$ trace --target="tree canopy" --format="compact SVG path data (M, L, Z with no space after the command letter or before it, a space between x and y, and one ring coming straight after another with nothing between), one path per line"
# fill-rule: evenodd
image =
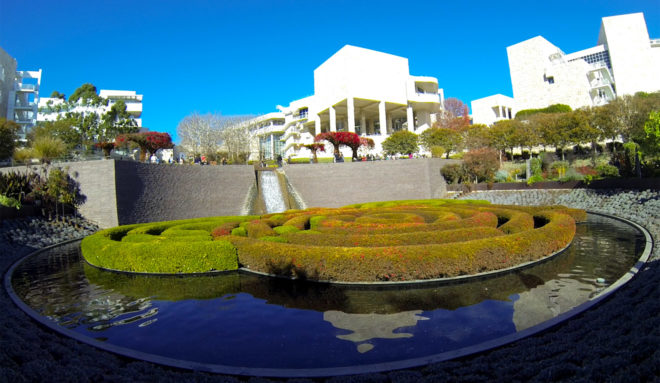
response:
M16 145L17 133L19 129L19 125L16 123L0 117L0 159L12 158Z
M382 144L383 149L388 155L403 154L411 154L419 151L418 139L418 135L407 130L403 130L392 133Z

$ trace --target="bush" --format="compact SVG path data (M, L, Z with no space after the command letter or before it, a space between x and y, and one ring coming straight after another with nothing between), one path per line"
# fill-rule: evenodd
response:
M608 164L597 165L596 170L599 176L607 178L614 178L619 177L619 169L615 166Z
M465 170L462 165L458 164L450 164L444 166L441 170L441 175L446 179L447 183L456 184L461 182L466 175Z
M432 146L430 149L431 154L433 158L442 158L446 151L447 150L443 147L439 146Z
M479 182L488 181L492 181L496 172L499 167L499 162L498 153L496 150L489 148L483 148L470 151L464 155L464 165L467 173L472 177L476 177Z
M495 181L498 182L508 182L510 178L509 174L507 171L503 170L498 170L495 174Z
M527 184L529 185L533 185L535 183L544 181L544 179L542 175L533 175L527 180Z

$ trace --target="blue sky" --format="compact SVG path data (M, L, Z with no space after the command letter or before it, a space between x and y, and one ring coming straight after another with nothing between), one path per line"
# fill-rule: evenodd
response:
M135 90L144 95L143 125L155 131L167 131L175 137L178 122L191 113L219 112L225 115L270 113L279 105L313 94L313 70L343 46L349 44L407 57L411 74L437 77L446 97L457 97L465 102L497 93L512 95L506 51L507 46L541 35L568 53L595 46L602 17L644 11L650 38L660 38L660 0L600 1L577 0L567 1L378 1L338 0L292 1L109 0L101 1L77 0L0 0L0 46L17 60L20 70L43 69L41 96L48 96L54 90L70 95L82 83L91 82L99 89Z

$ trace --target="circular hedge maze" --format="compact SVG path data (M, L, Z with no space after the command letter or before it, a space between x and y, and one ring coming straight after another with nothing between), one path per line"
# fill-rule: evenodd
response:
M130 272L157 273L198 273L232 270L242 267L253 271L294 278L323 281L364 282L424 280L474 274L511 267L543 258L567 247L575 235L575 222L587 219L585 211L558 206L531 207L492 205L482 201L416 200L366 203L337 208L313 208L259 216L217 217L121 226L101 231L82 240L82 253L87 262L97 267Z

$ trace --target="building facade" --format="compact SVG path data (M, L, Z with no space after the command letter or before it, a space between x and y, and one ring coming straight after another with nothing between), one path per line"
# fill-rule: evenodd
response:
M507 51L513 92L513 103L508 105L517 110L543 108L553 104L565 104L574 109L582 107L604 105L618 96L631 95L637 92L654 92L660 90L660 39L650 39L643 13L603 17L596 46L579 51L567 54L544 38L538 36L508 47ZM494 118L488 108L496 108L501 98L488 98L472 101L477 103L477 108L473 108L473 118L474 122L489 121Z
M87 113L95 113L101 118L103 114L107 113L114 104L120 100L124 102L126 106L126 110L131 116L137 127L142 127L142 103L143 95L135 93L137 91L115 90L99 90L99 96L108 102L100 105L84 104L81 98L77 103L70 105L63 99L57 98L43 97L39 99L38 108L39 112L37 117L37 121L53 121L64 116L68 112L89 114Z
M42 70L34 71L21 71L17 70L17 61L0 47L0 117L4 117L17 123L20 127L17 133L19 141L26 141L27 134L37 121L38 107Z
M431 127L435 117L442 104L443 92L438 87L438 80L432 77L410 76L407 58L353 46L346 45L314 70L314 95L291 102L288 106L278 106L279 111L258 117L250 122L255 139L257 152L252 155L268 159L275 158L279 155L285 158L309 157L311 153L300 145L312 143L314 136L322 132L348 131L373 139L376 145L371 152L375 154L382 151L382 142L394 132L405 129L418 134ZM351 155L347 149L345 156Z

